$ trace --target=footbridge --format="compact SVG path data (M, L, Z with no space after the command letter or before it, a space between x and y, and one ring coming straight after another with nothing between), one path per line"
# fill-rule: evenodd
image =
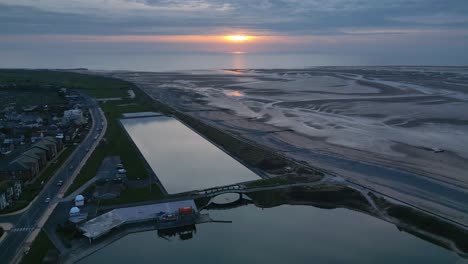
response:
M236 185L231 185L220 187L216 187L203 190L199 191L196 191L192 192L192 196L196 196L198 198L208 197L207 198L227 193L236 193L240 194L250 192L243 185L235 184Z

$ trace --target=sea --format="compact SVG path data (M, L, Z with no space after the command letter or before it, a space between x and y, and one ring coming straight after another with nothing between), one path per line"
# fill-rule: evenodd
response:
M125 53L67 52L39 52L19 50L9 50L8 52L0 50L0 68L57 68L61 69L80 68L85 68L93 70L120 70L143 71L168 71L191 70L236 69L246 68L250 69L267 68L271 69L286 68L304 68L318 66L349 66L382 65L383 60L385 65L414 65L414 60L406 61L369 55L364 56L360 55L352 56L348 55L288 53L265 54L233 53L172 53L168 54L156 53L145 53L131 52ZM417 60L419 65L428 64L422 59Z

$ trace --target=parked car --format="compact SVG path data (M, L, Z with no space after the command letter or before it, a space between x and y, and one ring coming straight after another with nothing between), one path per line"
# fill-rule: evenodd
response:
M50 202L50 198L48 196L45 200L45 203L49 203Z
M63 180L59 180L57 183L57 186L62 186L63 184Z

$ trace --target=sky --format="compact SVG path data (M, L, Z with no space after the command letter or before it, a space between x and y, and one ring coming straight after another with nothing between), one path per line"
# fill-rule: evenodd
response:
M47 56L55 57L74 55L93 56L119 54L129 56L133 54L189 54L193 53L208 54L322 54L338 56L364 56L377 58L372 63L379 64L421 64L468 65L468 0L223 0L66 0L0 0L0 56L7 58L0 62L0 67L16 66L18 61L28 62L27 58L43 59ZM239 35L248 36L246 40L232 40L224 36Z

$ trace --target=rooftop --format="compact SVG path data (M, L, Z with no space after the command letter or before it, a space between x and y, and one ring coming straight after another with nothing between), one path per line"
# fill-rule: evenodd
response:
M184 200L180 201L176 201L155 204L115 209L102 215L101 215L84 223L80 228L84 232L84 236L91 238L97 238L107 233L113 228L118 227L124 224L147 221L154 219L158 213L163 212L169 213L176 212L179 208L190 207L197 211L197 208L193 200Z

